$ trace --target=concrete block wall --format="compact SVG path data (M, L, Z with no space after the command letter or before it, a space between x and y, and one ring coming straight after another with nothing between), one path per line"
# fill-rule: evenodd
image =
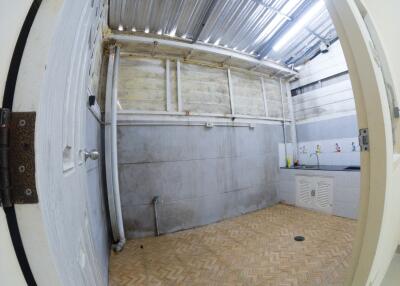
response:
M194 114L226 116L227 115L243 116L255 118L268 118L282 119L283 115L282 108L282 101L286 120L290 118L290 107L287 99L285 86L286 82L282 81L282 99L280 81L272 78L267 75L240 69L230 69L230 83L227 68L216 67L182 60L179 65L180 77L177 76L178 68L176 59L169 59L148 58L123 54L120 59L120 64L118 86L118 106L120 111L137 113L162 112L167 112L171 113L182 112ZM178 86L180 90L180 100L178 96ZM183 105L179 107L178 101Z
M282 125L277 124L257 124L254 129L247 127L218 127L208 128L201 126L118 126L119 177L124 224L128 238L152 236L155 230L153 207L151 203L154 196L159 196L161 201L158 207L160 232L166 233L208 224L275 204L278 200L277 194L279 183L278 143L283 141Z

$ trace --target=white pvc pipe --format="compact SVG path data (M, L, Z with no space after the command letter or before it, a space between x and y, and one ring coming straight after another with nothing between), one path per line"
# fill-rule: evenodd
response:
M121 251L126 241L123 224L121 204L119 188L118 169L117 136L117 103L118 87L117 89L120 49L117 45L110 48L109 67L107 78L106 109L106 129L105 136L106 142L105 146L106 154L106 171L109 206L111 225L114 241L113 249L116 251Z
M287 144L286 135L286 128L285 123L286 125L285 114L284 103L283 96L282 83L282 79L279 80L280 86L281 103L282 107L282 113L283 123L282 121L283 127L283 137L284 141L285 159L285 166L289 167L291 166L287 166L288 158Z

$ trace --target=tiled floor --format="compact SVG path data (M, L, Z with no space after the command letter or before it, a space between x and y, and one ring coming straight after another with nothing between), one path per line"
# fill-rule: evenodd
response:
M279 204L273 207L203 227L162 236L128 241L123 252L111 255L110 270L110 284L114 286L121 285L262 285L343 285L346 271L349 262L356 221L318 213L294 207ZM297 235L305 235L305 242L296 242L293 238Z

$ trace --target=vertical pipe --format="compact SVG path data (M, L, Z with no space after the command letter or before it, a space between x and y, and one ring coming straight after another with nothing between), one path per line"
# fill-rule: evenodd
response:
M170 79L170 60L168 59L166 59L166 95L166 111L171 111L171 96Z
M183 110L183 101L181 93L181 72L180 65L180 61L178 58L176 65L177 71L176 69L177 79L177 89L178 107L178 112L182 112Z
M118 168L117 145L117 107L118 85L118 77L120 57L120 47L116 45L115 50L115 60L113 82L112 105L112 118L111 122L112 134L112 153L113 175L113 185L114 189L117 214L118 223L119 241L115 249L118 251L122 250L126 240L124 231L122 215L122 209L121 204L119 187Z
M288 101L288 104L291 121L291 139L293 146L294 152L294 160L292 161L298 160L299 156L298 152L298 148L297 141L298 143L297 137L296 124L296 120L294 114L293 100L291 95L291 91L289 82L286 82L286 93Z
M160 235L159 228L158 219L157 206L159 199L159 197L157 196L155 196L152 201L153 205L154 214L155 224L155 235L158 236Z
M279 80L280 86L281 103L282 107L282 115L283 133L284 144L285 152L285 165L288 165L287 162L287 154L288 156L287 148L286 135L286 131L285 120L286 122L285 115L284 102L283 98L282 83L282 79ZM286 166L288 167L290 166Z
M106 124L105 141L106 164L107 186L107 190L109 201L110 216L113 235L115 243L113 247L115 251L121 251L126 241L123 224L121 204L119 188L118 173L117 142L117 111L118 81L118 76L120 52L120 47L116 46L112 46L110 49L109 66L107 76L106 109Z
M264 102L265 116L268 117L268 108L266 95L264 81L263 77L260 77L261 84L262 90L263 100Z
M111 119L111 104L113 76L115 56L115 51L114 46L110 46L109 51L108 65L107 74L106 93L105 112L105 138L104 136L105 144L105 153L104 151L105 157L106 181L107 187L107 194L108 200L110 221L111 225L111 229L113 237L113 241L117 242L119 240L119 236L117 224L117 216L115 206L115 199L113 189L112 175L111 142L111 125L110 127Z
M230 68L228 68L227 71L228 85L230 101L231 110L231 114L234 115L235 113L234 103L233 94L232 81Z

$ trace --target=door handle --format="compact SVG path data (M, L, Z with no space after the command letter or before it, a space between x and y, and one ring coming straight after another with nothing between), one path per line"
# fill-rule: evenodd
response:
M83 150L83 153L85 162L88 160L86 159L96 160L100 157L100 153L95 149L88 151L87 150Z

